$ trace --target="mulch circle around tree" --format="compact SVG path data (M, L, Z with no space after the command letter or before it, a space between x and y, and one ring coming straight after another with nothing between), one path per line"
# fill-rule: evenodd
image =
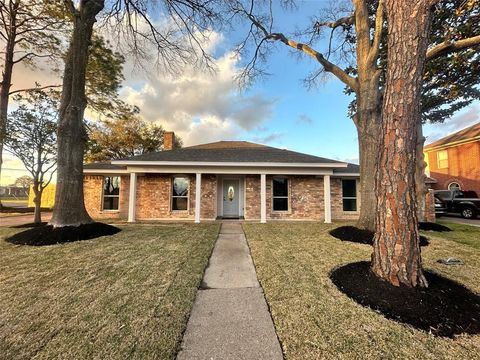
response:
M480 334L480 296L458 283L432 272L424 272L426 278L429 283L429 288L411 288L403 286L396 287L374 275L370 270L370 263L365 261L348 264L334 269L330 274L330 278L337 288L359 304L369 307L383 314L386 318L410 325L418 329L430 332L435 336L452 337L461 334Z
M68 226L55 228L51 225L46 225L32 228L18 233L6 239L6 241L13 244L22 245L40 246L51 245L62 243L72 242L97 238L103 236L112 235L121 231L121 229L104 223L95 222L88 224L83 224L79 226Z
M330 235L343 241L347 241L370 245L373 245L374 232L368 230L360 229L356 227L352 226L342 226L337 228L333 229L329 232ZM420 235L420 246L428 246L430 241L424 236Z
M452 229L448 227L437 223L427 222L419 222L419 229L421 230L428 231L447 232L452 231Z

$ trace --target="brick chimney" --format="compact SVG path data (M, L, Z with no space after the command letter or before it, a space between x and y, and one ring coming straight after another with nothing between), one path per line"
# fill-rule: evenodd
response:
M174 146L174 136L175 138L174 132L164 132L163 141L163 150L172 150Z

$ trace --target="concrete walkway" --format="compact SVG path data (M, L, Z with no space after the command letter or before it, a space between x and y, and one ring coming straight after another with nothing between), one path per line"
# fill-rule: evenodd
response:
M276 335L273 323L262 290L259 285L241 224L232 222L223 224L203 279L202 285L197 294L183 340L181 350L177 357L178 360L194 359L283 359L281 348Z

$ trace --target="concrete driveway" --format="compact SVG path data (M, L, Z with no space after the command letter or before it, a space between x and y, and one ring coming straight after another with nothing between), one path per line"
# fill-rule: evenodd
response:
M465 219L460 216L461 215L453 214L448 214L436 219L442 221L446 221L454 223L468 225L480 227L480 213L479 216L478 214L476 219Z
M34 218L33 214L27 214L23 215L18 215L12 216L0 217L0 226L15 226L30 223L32 223ZM43 212L42 215L42 221L49 221L51 217L52 213L50 212Z

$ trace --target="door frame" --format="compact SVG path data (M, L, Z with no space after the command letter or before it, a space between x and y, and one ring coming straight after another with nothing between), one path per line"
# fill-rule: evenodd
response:
M235 216L229 216L232 218L240 218L241 216L241 200L240 196L242 195L240 191L240 178L238 177L224 177L223 179L222 177L221 194L221 202L220 200L221 208L221 218L225 218L224 212L224 208L223 203L224 205L224 201L223 199L226 194L224 194L225 189L224 182L227 181L234 181L237 183L238 203L237 215Z

